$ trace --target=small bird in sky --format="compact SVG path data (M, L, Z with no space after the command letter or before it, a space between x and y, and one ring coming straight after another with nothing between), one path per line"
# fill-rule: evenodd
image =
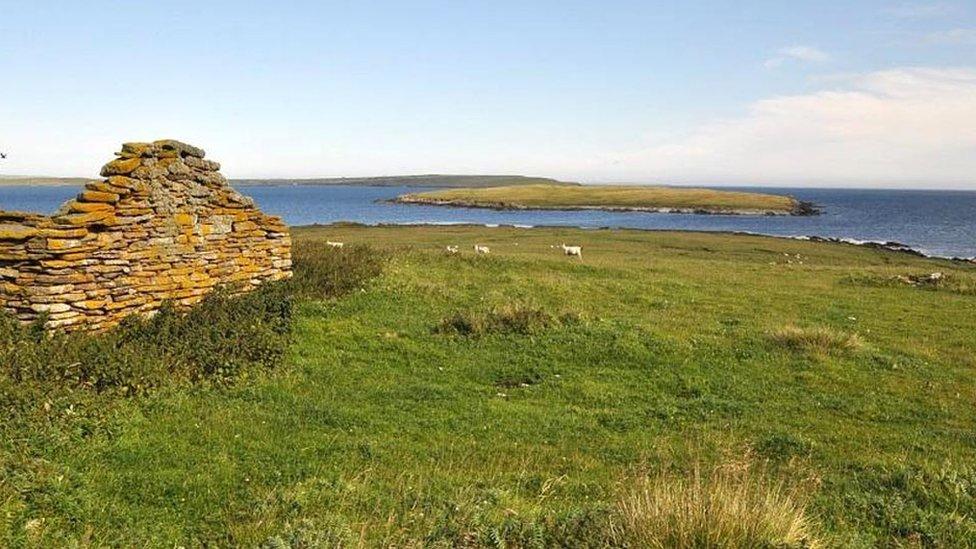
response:
M8 154L0 152L0 159L6 159Z

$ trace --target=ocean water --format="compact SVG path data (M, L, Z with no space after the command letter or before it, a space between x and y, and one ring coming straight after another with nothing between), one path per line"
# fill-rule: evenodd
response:
M897 241L932 256L976 258L976 191L936 191L902 190L737 188L743 190L789 194L799 199L813 202L823 209L823 215L806 217L781 216L773 217L586 211L504 211L391 204L383 201L405 193L424 190L416 187L317 186L258 186L239 187L240 191L253 197L264 211L282 216L290 225L323 224L338 221L351 221L369 224L439 224L462 223L534 226L563 226L746 232L782 236L815 236L843 238L861 241ZM75 187L0 187L0 209L51 213L79 191Z

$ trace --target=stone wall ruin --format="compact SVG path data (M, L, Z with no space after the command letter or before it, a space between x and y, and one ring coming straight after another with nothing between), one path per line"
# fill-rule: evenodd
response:
M266 282L291 276L291 242L287 226L279 218L261 213L251 199L233 190L219 171L219 163L204 159L205 151L174 140L124 144L117 157L102 168L104 180L88 182L76 199L70 200L51 216L0 210L0 307L22 321L30 322L45 314L47 328L99 330L110 327L129 315L154 311L167 301L188 307L217 287L226 286L236 291L246 291Z

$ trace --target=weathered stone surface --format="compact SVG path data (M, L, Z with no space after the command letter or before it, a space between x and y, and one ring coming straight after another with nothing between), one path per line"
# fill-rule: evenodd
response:
M118 194L100 191L86 190L79 194L78 200L82 202L113 203L117 202L120 197Z
M88 213L98 211L114 211L113 207L110 203L102 202L81 202L74 200L76 201L70 201L67 205L69 212L76 213Z
M71 310L71 306L67 304L57 303L51 304L34 304L29 307L34 311L40 313L46 312L51 313L66 312Z
M101 171L101 176L106 177L116 175L125 175L131 173L142 164L140 158L130 158L128 159L120 159L114 160L104 165Z
M118 154L122 158L133 158L145 156L152 156L152 145L148 143L125 143L122 147L122 151Z
M121 194L128 194L129 190L124 188L117 187L106 181L91 181L85 185L85 191L96 191L106 193L123 195ZM123 177L121 176L112 176L115 177ZM117 201L117 200L112 200L112 202Z
M245 291L265 282L291 276L290 236L282 220L259 212L251 199L230 189L216 162L203 159L204 150L175 141L166 140L149 143L127 143L101 171L106 180L87 183L77 200L69 201L52 217L29 213L0 211L0 306L26 323L45 313L48 328L79 329L105 329L130 314L150 314L168 300L182 306L192 305L217 286L233 286L233 291Z
M0 224L0 240L24 240L32 237L38 234L37 228L18 224L6 224Z
M202 149L174 140L159 140L152 143L154 149L160 157L164 156L166 152L175 152L182 156L190 156L200 158L204 157L205 153Z
M128 189L133 192L146 192L148 188L147 184L141 180L123 176L110 176L107 181L112 187Z
M115 210L99 210L83 213L71 214L55 216L53 219L57 224L62 225L82 226L91 224L95 222L100 221L112 215Z

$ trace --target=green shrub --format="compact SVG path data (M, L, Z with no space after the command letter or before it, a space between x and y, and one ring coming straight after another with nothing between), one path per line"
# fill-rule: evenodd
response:
M506 363L494 366L492 374L494 381L494 385L499 388L517 388L531 386L541 383L545 379L545 374L538 367L519 364Z
M354 245L341 248L333 248L321 240L297 241L293 246L294 276L290 283L298 297L314 299L324 299L337 297L363 288L367 282L381 274L389 255L366 245Z
M891 547L973 547L976 540L976 466L967 462L959 463L945 462L940 465L932 464L920 465L903 463L854 467L826 482L845 487L844 491L833 490L831 505L823 506L835 510L832 519L848 525L861 532L871 532L878 540L888 536Z
M269 537L259 545L259 549L301 549L334 548L354 546L356 539L351 529L340 519L330 517L330 519L320 524L310 520L302 520L297 524L289 527L281 534Z
M57 383L63 385L88 387L100 390L116 388L126 392L140 392L170 379L227 381L236 378L248 365L271 369L281 363L287 346L291 324L292 301L286 283L269 283L248 294L233 296L221 291L212 293L196 306L179 311L166 304L149 318L132 315L114 329L98 334L78 332L43 332L40 322L25 326L6 315L0 318L0 375L16 383Z
M472 525L470 531L461 539L453 540L452 546L490 547L555 548L559 547L588 548L601 548L611 546L612 542L610 530L611 518L608 512L601 509L584 510L543 514L537 517L527 517L507 516L499 520Z
M511 304L493 309L487 313L479 313L467 311L457 311L444 318L434 329L436 333L466 336L475 336L494 333L528 335L536 334L552 328L580 323L580 315L573 313L565 313L555 316L541 309L518 304Z
M754 446L759 455L772 460L784 461L794 457L801 457L808 456L812 450L812 444L803 437L786 432L775 432L762 436Z

